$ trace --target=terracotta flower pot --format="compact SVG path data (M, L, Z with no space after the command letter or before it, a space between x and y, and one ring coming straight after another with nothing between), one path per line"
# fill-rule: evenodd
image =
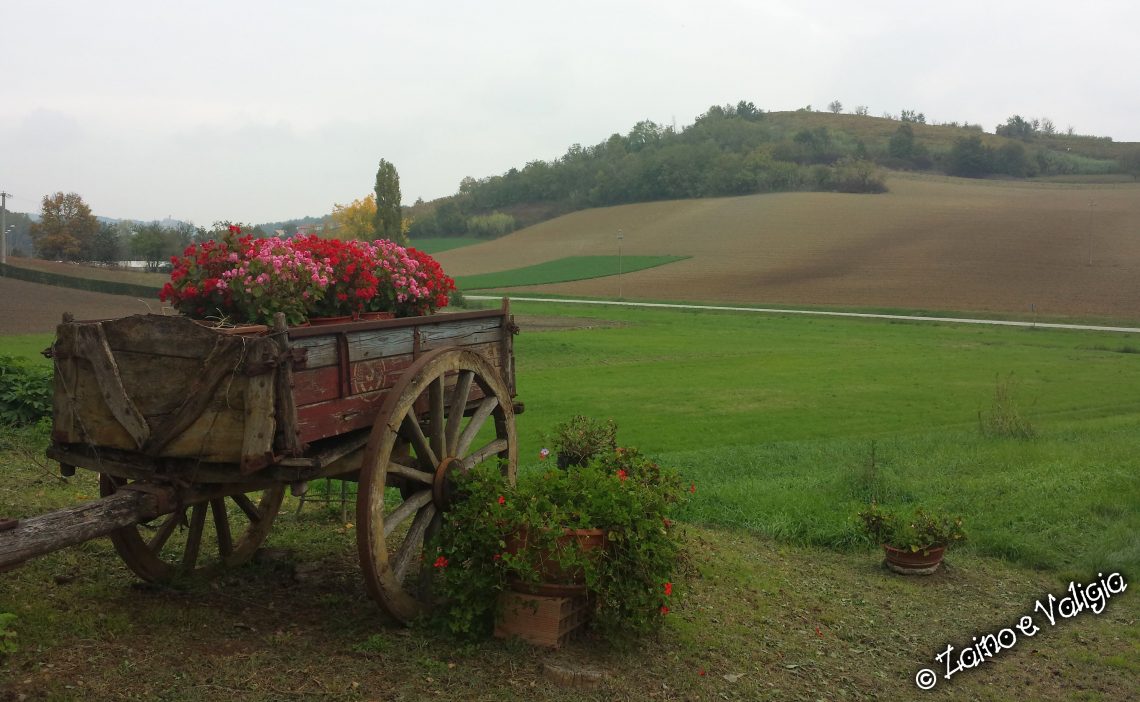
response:
M550 596L571 596L584 594L587 590L585 569L578 567L563 568L553 553L541 552L536 554L537 566L541 582L536 584L524 582L516 578L511 578L510 585L514 591L530 594ZM564 535L557 538L557 547L561 549L574 544L586 555L597 550L599 556L605 545L605 531L601 529L566 529ZM507 553L516 554L528 546L528 532L524 530L508 537L506 547Z
M884 544L883 546L886 556L886 565L893 571L901 574L912 575L928 575L934 573L939 567L943 559L945 546L932 547L924 551L913 552L908 549L900 549Z
M358 313L359 320L380 320L395 319L395 312L375 311L363 311Z
M345 323L353 321L353 317L350 315L345 315L344 316L312 317L308 320L312 326L319 326L339 324Z

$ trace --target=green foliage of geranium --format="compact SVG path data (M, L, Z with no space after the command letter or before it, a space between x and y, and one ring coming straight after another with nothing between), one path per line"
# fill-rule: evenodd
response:
M920 507L915 509L912 514L906 515L901 512L883 509L877 503L873 503L858 515L865 532L878 543L888 545L898 549L926 553L929 549L939 547L948 547L965 540L966 535L962 527L962 518L930 513Z
M594 624L610 636L645 633L658 627L673 606L675 577L681 562L680 536L670 517L686 495L678 475L641 455L636 449L619 447L596 458L585 466L523 475L513 487L495 467L477 468L457 479L458 497L444 514L441 529L432 547L436 572L435 589L442 603L434 612L435 621L454 633L469 636L487 635L491 628L498 594L511 584L524 587L552 581L561 583L567 574L579 575L598 603ZM600 551L583 550L567 530L601 529L607 541Z

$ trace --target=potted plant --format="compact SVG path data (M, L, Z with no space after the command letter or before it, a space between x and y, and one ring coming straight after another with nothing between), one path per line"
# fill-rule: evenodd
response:
M930 574L936 571L941 564L946 548L965 540L961 517L951 518L945 515L928 513L919 506L909 517L895 511L885 510L874 502L858 515L865 532L884 548L887 566L892 570L902 574Z
M310 322L319 319L341 322L356 318L366 306L368 301L377 297L378 281L374 273L375 263L375 251L373 245L367 242L325 239L313 234L291 240L295 249L308 253L314 260L329 267L328 274L322 278L324 286L321 294L312 299L309 309Z
M282 311L291 325L303 324L315 317L340 317L343 322L366 313L406 316L428 314L448 304L448 293L454 290L454 281L443 273L438 263L427 254L386 241L368 242L325 239L313 235L291 239L242 236L240 226L231 226L221 238L189 246L180 257L173 257L171 278L161 292L159 298L190 318L221 320L242 324L271 324L275 314Z
M441 529L435 541L437 570L436 592L443 598L435 617L454 633L479 634L489 632L499 594L510 587L537 594L588 592L597 601L594 624L609 634L640 633L656 627L671 608L674 576L681 558L680 537L670 517L686 494L676 473L661 467L634 449L617 448L579 468L524 473L513 486L494 468L478 468L458 479L457 490L464 496L445 511Z
M550 441L554 448L558 467L564 469L573 466L584 466L595 456L613 451L617 448L616 437L617 427L613 420L600 421L581 415L576 415L567 421L556 425Z

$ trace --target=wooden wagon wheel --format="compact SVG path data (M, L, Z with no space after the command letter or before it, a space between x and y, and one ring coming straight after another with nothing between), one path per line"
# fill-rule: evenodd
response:
M284 496L284 484L245 494L239 493L189 505L145 523L123 528L110 535L116 550L128 567L143 579L152 582L165 581L181 575L197 575L243 564L249 560L268 535ZM121 478L101 473L99 490L103 496L111 495L128 481Z
M424 563L424 545L436 531L450 495L449 476L489 460L500 460L504 474L513 482L518 458L512 398L497 369L481 356L470 350L442 349L423 356L402 375L380 409L362 459L357 507L357 539L361 563L369 593L400 621L409 622L430 606L430 567ZM465 409L473 410L465 423ZM484 395L476 400L475 387ZM389 484L400 487L388 491Z

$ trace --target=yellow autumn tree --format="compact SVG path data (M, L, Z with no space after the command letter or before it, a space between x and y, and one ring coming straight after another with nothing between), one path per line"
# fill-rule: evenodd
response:
M331 217L336 225L335 237L344 240L356 240L371 241L375 236L374 222L377 209L375 194L370 194L363 198L355 200L347 205L335 204Z

